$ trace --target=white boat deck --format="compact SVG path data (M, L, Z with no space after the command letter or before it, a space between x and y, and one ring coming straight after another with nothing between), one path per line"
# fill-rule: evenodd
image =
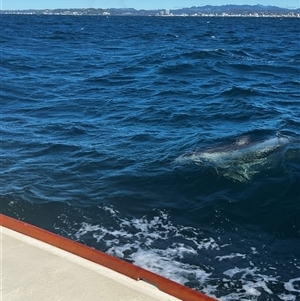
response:
M102 265L74 254L52 245L2 226L0 226L0 259L1 267L0 300L7 301L48 301L68 301L85 300L92 301L97 300L110 301L156 301L201 300L205 301L213 299L193 291L190 295L188 290L185 298L177 298L169 294L162 291L155 286L144 281L131 278ZM175 291L177 287L190 290L175 283ZM129 266L130 269L131 264L126 263L125 267ZM147 274L152 272L145 271ZM118 265L118 259L112 259L117 261ZM119 260L121 265L123 261Z
M1 242L2 248L1 257L2 301L24 301L28 300L32 301L77 300L114 300L118 301L125 300L139 301L176 300L180 300L158 290L157 288L142 281L137 281L82 258L11 230L2 227L1 232Z

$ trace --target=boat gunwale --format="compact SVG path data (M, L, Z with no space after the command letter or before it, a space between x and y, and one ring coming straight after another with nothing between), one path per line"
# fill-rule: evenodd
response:
M182 285L164 277L130 263L126 261L112 256L103 252L69 239L22 221L13 218L0 213L0 225L9 229L15 231L53 246L105 267L128 277L134 280L138 281L142 280L157 287L161 291L184 301L216 301L216 299Z

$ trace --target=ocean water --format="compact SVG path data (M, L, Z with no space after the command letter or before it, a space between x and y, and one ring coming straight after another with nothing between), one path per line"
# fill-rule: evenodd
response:
M1 15L1 143L0 190L1 212L126 260L223 301L246 300L300 301L300 18L194 18L130 17Z

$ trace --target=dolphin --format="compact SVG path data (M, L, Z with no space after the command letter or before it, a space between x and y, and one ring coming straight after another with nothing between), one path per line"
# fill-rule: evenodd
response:
M228 145L220 146L204 150L198 150L182 155L176 159L176 163L189 164L193 163L199 165L207 167L212 167L217 173L229 178L243 182L251 180L252 176L264 168L270 168L276 164L276 154L280 154L280 151L285 149L292 140L292 137L278 134L276 136L262 141L252 142L249 136L243 136L235 140L235 142Z

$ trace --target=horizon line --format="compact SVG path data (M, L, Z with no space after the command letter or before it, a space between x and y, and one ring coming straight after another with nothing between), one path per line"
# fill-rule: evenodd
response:
M190 9L194 7L199 8L208 6L215 7L236 6L248 6L253 7L257 6L264 7L274 7L282 9L286 9L291 10L300 8L300 4L298 7L285 7L273 5L262 5L258 3L259 4L252 5L254 4L232 4L214 5L210 5L210 4L195 6L176 8L164 8L146 9L142 9L144 8L139 9L132 7L125 7L127 8L121 7L112 7L108 8L96 7L79 7L51 8L32 8L12 9L4 9L0 8L0 10L18 11L35 10L46 10L67 9L72 10L81 9L83 10L88 9L99 9L108 10L112 9L129 10L134 9L132 10L141 11L148 11L163 10L167 9L169 10L173 10Z

